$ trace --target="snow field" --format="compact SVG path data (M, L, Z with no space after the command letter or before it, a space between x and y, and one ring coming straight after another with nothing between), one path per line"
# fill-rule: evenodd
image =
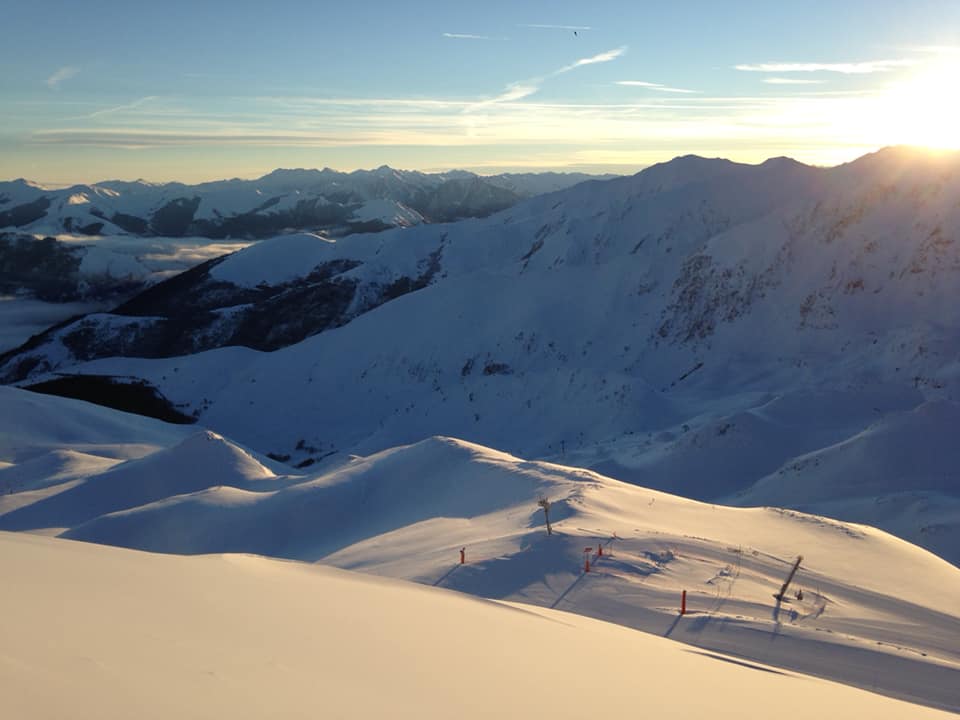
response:
M960 710L960 620L955 609L960 570L927 552L875 529L796 512L766 508L742 509L706 504L618 482L589 471L522 459L457 439L439 437L367 456L335 459L305 474L293 474L218 435L193 428L174 428L140 418L138 432L120 414L87 405L5 388L5 408L16 408L34 427L0 454L0 478L18 472L32 484L1 497L0 527L167 553L241 552L307 561L599 618L703 648L843 682L934 707ZM784 603L773 599L797 554L805 557ZM546 535L539 497L550 498L554 535ZM57 423L45 428L40 425L46 405L59 411ZM680 592L687 590L689 615L679 617ZM151 449L133 442L140 433L158 443ZM591 572L583 573L584 547L590 547ZM110 434L131 444L106 443ZM459 564L459 549L465 548L467 563Z
M708 716L722 720L766 716L774 704L779 718L855 716L878 720L925 719L951 716L866 692L697 649L568 613L477 600L457 593L319 567L243 555L176 557L0 532L0 572L10 585L0 597L0 613L17 621L6 626L0 657L0 685L6 713L27 720L65 717L100 720L185 717L198 718L326 717L349 718L484 718L493 716L578 718L642 713L666 719Z

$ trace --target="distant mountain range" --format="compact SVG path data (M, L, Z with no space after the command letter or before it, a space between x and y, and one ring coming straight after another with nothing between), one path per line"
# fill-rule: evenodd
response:
M38 235L75 234L79 235L198 236L210 238L254 239L301 230L340 236L351 233L485 216L508 207L525 198L575 185L594 176L577 173L539 173L480 176L463 170L432 174L383 167L346 173L332 170L279 169L257 180L236 179L196 184L109 181L52 190L24 180L0 183L0 230L16 230Z
M307 467L352 453L367 454L442 433L528 457L588 467L617 478L703 500L787 506L878 525L956 561L960 532L960 451L954 437L960 409L960 155L930 156L894 147L835 168L815 168L780 157L755 166L689 156L647 169L635 176L588 183L524 201L485 219L428 225L332 240L308 234L272 238L157 285L113 311L69 322L0 357L1 381L75 394L90 377L168 402L169 409L283 461Z

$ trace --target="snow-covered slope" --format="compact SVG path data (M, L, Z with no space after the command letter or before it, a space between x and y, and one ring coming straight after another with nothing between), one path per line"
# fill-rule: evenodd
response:
M170 292L162 302L141 302L126 318L92 318L59 330L36 347L5 359L0 373L10 381L33 380L49 370L142 377L217 432L297 464L333 454L368 454L435 435L451 435L521 455L594 468L604 474L705 500L725 498L795 506L881 525L957 561L953 503L960 495L957 476L910 461L843 466L858 475L842 486L804 471L779 486L764 479L831 447L843 448L878 422L890 427L888 439L908 459L917 446L893 440L911 424L898 421L931 402L945 409L927 422L925 453L952 457L950 434L936 424L959 402L956 359L960 353L960 205L960 155L930 156L893 148L837 168L811 168L780 157L756 166L686 156L627 178L587 184L525 202L489 218L314 242L300 255L275 242L275 264L314 273L274 293L268 310L251 300L228 316L253 315L242 327L218 315L202 327L146 326L142 319L180 307L185 293ZM320 333L276 352L258 353L235 348L154 360L110 356L174 354L231 343L272 350L313 332ZM904 493L917 493L946 511L893 517ZM252 270L251 282L274 265L249 249L222 263ZM206 276L194 288L205 301L215 289ZM770 493L747 492L760 480Z
M32 471L34 484L5 495L0 503L0 530L58 531L65 537L155 551L179 553L241 552L304 560L601 618L719 652L840 681L933 706L960 711L960 621L954 602L960 587L960 570L925 551L872 528L784 510L732 508L702 503L626 484L583 470L522 459L460 440L438 437L364 457L333 459L305 474L281 473L279 467L207 431L169 439L163 447L137 459L57 476L77 447L67 440L57 444L39 428L32 432L34 447L50 446L25 462L7 450L0 459L10 465L1 473ZM88 411L82 404L57 399L55 406L71 426ZM797 555L804 558L784 600L774 598ZM31 394L7 389L4 406L17 409ZM553 535L547 535L538 499L549 499ZM677 617L682 590L687 590L688 616ZM43 478L41 462L52 467ZM56 399L38 398L41 406Z
M186 558L149 554L0 532L0 574L6 580L0 610L10 621L4 635L0 683L6 714L25 720L65 717L102 720L137 718L384 718L591 717L642 713L663 718L713 717L719 720L766 716L773 705L784 720L841 715L886 720L947 718L951 715L836 684L689 648L674 642L562 612L474 600L456 593L317 567L238 555Z
M211 269L212 279L244 287L255 287L260 284L277 285L305 276L311 270L329 258L327 246L333 242L316 234L300 233L275 238L257 243L243 252L233 254Z

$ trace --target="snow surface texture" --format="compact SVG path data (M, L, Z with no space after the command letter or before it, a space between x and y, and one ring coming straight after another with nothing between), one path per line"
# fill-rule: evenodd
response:
M567 613L472 599L457 593L325 568L240 555L187 558L149 554L0 532L0 574L5 578L0 613L9 619L0 656L0 688L5 716L19 719L60 718L108 720L190 718L445 718L535 717L572 718L633 716L730 720L759 716L761 706L774 707L782 720L845 716L887 720L948 718L950 714L710 652Z
M960 421L960 333L960 205L960 154L934 158L894 148L837 168L821 169L778 158L754 167L687 156L631 177L591 183L531 200L490 218L342 238L335 243L270 243L270 260L251 248L221 264L239 281L254 284L278 268L311 270L318 258L355 262L337 278L359 283L354 306L363 306L363 288L380 291L399 278L430 278L427 285L298 344L266 354L235 347L163 360L103 359L84 364L53 341L48 359L53 370L144 377L174 403L197 412L205 426L265 453L310 463L329 455L367 454L435 435L456 436L528 457L587 467L620 479L699 499L783 505L878 525L960 564L960 474L960 448L951 429Z
M0 530L22 530L164 553L252 553L318 563L595 617L744 659L823 677L929 706L960 711L960 570L929 553L878 530L791 511L732 508L702 503L627 484L584 470L521 459L463 441L440 437L362 457L332 459L311 473L295 474L210 431L170 426L80 403L2 387L0 397L5 412L0 459ZM610 674L572 650L564 656L576 672L608 684ZM312 624L343 621L328 603L296 594L316 615ZM283 603L271 566L251 560L265 592ZM782 601L774 598L797 555L804 555L801 567ZM548 498L554 534L547 536L538 498ZM441 642L447 633L434 625L421 631L425 643ZM687 590L687 616L678 616L681 590ZM640 689L645 694L662 682L652 676ZM501 645L506 634L484 633ZM627 663L632 677L636 688L636 663ZM192 580L176 591L190 594Z

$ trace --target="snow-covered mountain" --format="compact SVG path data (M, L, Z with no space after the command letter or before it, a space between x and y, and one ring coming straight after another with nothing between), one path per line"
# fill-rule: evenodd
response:
M289 597L308 614L327 654L348 653L369 634L402 646L407 635L418 649L453 635L461 649L470 644L457 626L497 644L469 653L489 669L511 655L506 637L467 608L492 607L431 588L418 589L288 562L279 564L249 554L312 562L525 605L515 617L548 617L561 622L544 632L597 626L582 615L649 632L648 636L610 627L601 653L616 658L617 636L642 644L626 664L633 684L638 661L658 666L677 651L656 635L688 643L684 656L702 655L751 668L807 673L931 707L960 711L960 616L955 612L960 570L929 553L873 528L773 508L743 509L705 504L614 480L585 470L523 459L453 438L436 437L362 457L331 459L321 468L300 474L208 430L172 426L79 402L0 387L0 530L20 530L171 554L246 553L189 560L96 548L92 545L0 534L0 571L10 587L0 600L5 616L19 618L3 647L7 657L38 659L29 649L52 602L88 618L82 623L58 614L57 652L69 657L76 641L99 670L113 666L117 644L150 642L148 655L182 669L184 660L166 654L193 642L217 671L234 651L204 633L235 623L234 614L270 620L269 642L288 643L287 631L303 637L303 627L280 631L276 618L301 618L283 609ZM559 654L608 686L614 678L581 646ZM172 625L192 617L185 635L172 635L146 620L170 618L171 607L181 608ZM0 664L0 683L22 675L23 663ZM798 555L804 556L783 598L775 598ZM899 717L924 717L927 710L897 706ZM676 677L687 690L704 681L702 675ZM552 534L547 533L539 498L548 499ZM353 626L353 610L360 626L344 637L332 629ZM377 587L395 597L380 608ZM112 632L85 631L109 622ZM102 573L125 583L122 593ZM272 656L257 643L261 663ZM687 615L678 615L685 589ZM435 603L450 602L449 614Z
M283 232L303 230L334 235L485 216L515 204L519 199L566 187L591 178L579 173L568 174L480 176L463 171L431 174L383 167L346 173L329 170L280 169L256 180L227 180L194 185L115 181L52 190L24 180L0 183L0 229L16 229L33 234L54 235L67 232L81 235L200 236L211 238L263 238Z
M455 436L520 455L592 468L609 476L703 500L784 505L879 525L957 562L960 492L952 428L960 418L957 387L960 314L955 298L960 287L960 155L933 156L893 148L836 168L814 168L780 158L755 166L686 156L631 177L591 183L533 199L485 219L327 240L316 237L268 241L156 288L118 313L87 316L1 359L6 382L37 382L59 372L143 379L184 413L252 448L299 465L356 452L364 455L438 435Z

